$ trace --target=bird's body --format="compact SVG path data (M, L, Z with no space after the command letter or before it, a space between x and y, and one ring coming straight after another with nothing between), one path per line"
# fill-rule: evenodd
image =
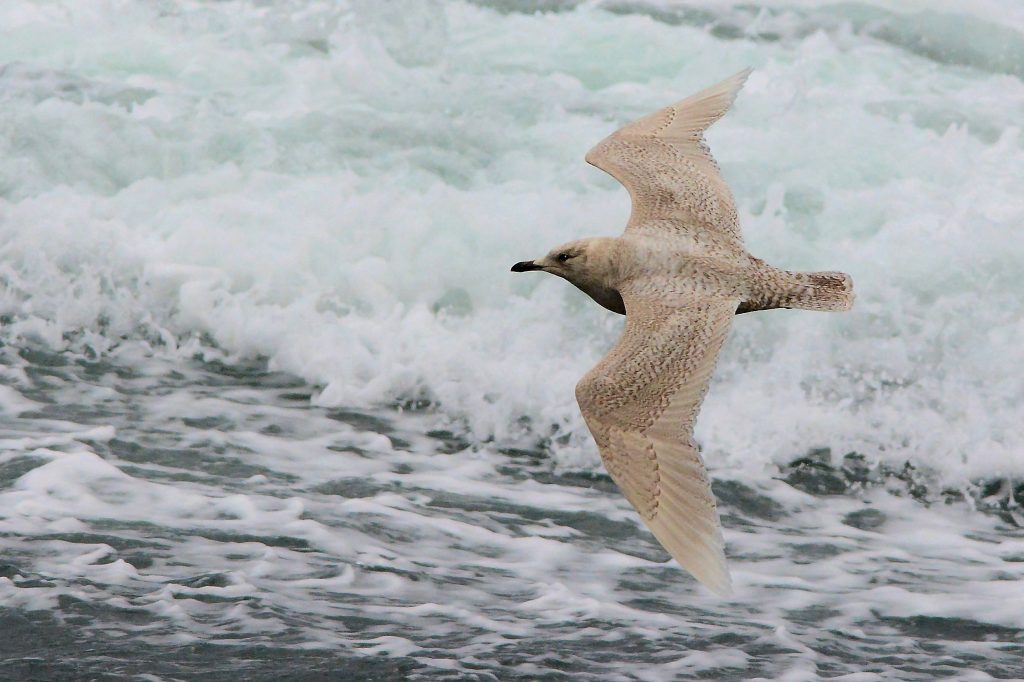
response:
M657 539L682 566L716 592L728 594L730 583L715 502L704 465L692 437L693 427L718 355L736 313L777 308L844 311L853 304L852 282L846 274L834 272L800 273L778 269L749 254L744 247L733 199L703 140L703 131L725 113L748 74L747 70L678 103L628 125L603 140L587 154L587 161L613 175L630 191L633 209L624 234L616 238L602 237L575 241L558 247L542 259L515 264L513 271L543 270L567 279L605 308L626 315L626 328L617 345L577 384L576 397L608 471Z

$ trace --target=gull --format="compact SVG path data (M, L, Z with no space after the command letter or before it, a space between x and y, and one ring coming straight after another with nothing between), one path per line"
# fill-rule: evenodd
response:
M629 192L633 208L622 237L598 237L568 242L539 259L515 263L512 272L543 271L567 280L608 310L625 315L625 328L616 346L578 382L574 394L609 474L658 541L681 566L715 593L726 596L732 591L716 503L706 469L693 437L694 424L734 314L781 308L828 311L848 311L854 299L852 278L841 272L795 272L778 269L749 254L743 243L734 200L705 142L703 132L726 113L750 73L749 68L683 100L629 124L604 139L587 153L586 161L616 178Z

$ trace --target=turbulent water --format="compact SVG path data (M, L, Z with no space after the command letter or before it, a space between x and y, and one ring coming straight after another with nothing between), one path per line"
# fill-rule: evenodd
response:
M865 3L492 2L4 0L0 7L0 671L2 679L622 679L1024 679L1024 141L1024 8L1011 0ZM755 69L733 110L708 136L733 189L750 251L786 269L844 269L858 285L855 311L839 316L784 310L737 317L696 431L715 481L737 595L718 599L670 562L604 472L573 399L573 384L614 343L622 322L555 278L510 274L507 267L571 238L619 232L629 212L626 191L581 159L611 129L750 65Z

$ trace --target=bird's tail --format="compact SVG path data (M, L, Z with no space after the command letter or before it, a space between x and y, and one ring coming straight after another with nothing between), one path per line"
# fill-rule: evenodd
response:
M853 282L851 277L845 273L828 271L807 273L785 272L788 276L787 288L778 293L778 307L825 311L845 311L851 308L854 301Z
M854 301L853 282L850 276L841 272L813 272L809 273L774 270L769 285L752 300L743 302L738 308L737 313L782 308L824 311L845 311L851 308Z

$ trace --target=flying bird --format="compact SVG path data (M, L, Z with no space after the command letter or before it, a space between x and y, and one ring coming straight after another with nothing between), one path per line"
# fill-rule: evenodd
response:
M584 239L563 244L539 259L514 264L513 272L544 271L568 280L602 306L626 317L624 333L608 354L579 381L574 393L608 472L655 537L679 564L718 595L732 593L719 518L707 471L691 434L718 356L735 314L780 308L831 311L849 310L854 299L852 278L842 272L795 272L778 269L751 255L744 246L734 200L704 140L703 132L726 113L750 73L748 69L672 105L631 123L605 138L587 153L586 161L616 178L629 191L633 209L622 236Z

